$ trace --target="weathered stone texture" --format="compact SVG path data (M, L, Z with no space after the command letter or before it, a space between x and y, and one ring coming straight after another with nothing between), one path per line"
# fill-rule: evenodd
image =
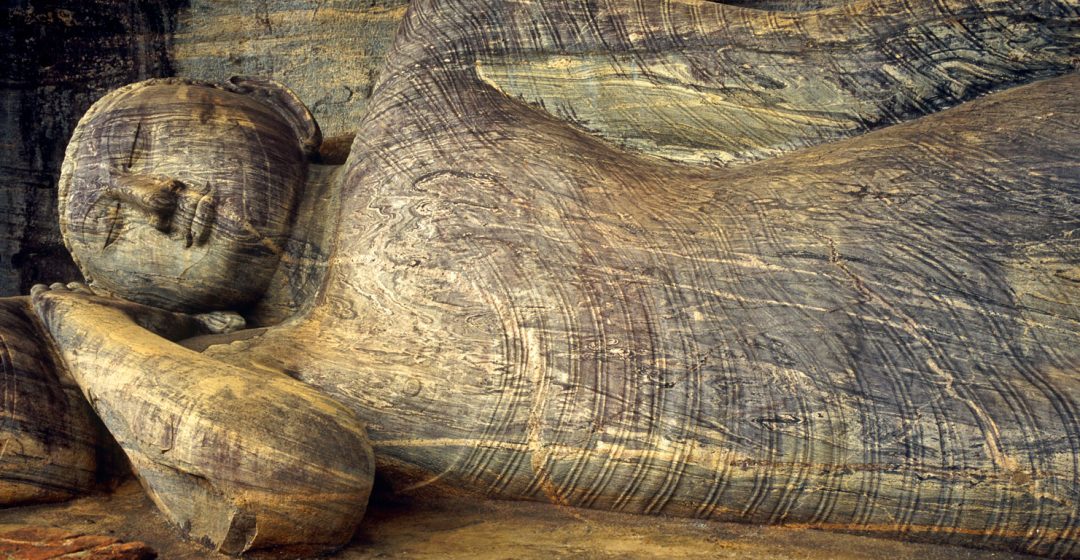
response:
M48 350L45 334L38 330L27 298L0 298L0 506L6 506L63 500L93 491L97 481L99 457L107 447L101 426L76 385L61 369Z
M253 103L246 88L160 80L123 88L91 109L70 143L61 198L65 238L89 276L114 295L156 306L136 306L69 284L34 290L34 308L78 385L127 454L150 496L172 523L230 553L293 545L331 548L347 542L366 502L374 459L383 478L404 491L437 488L614 511L803 526L1074 557L1080 549L1080 296L1074 203L1080 190L1077 0L1022 7L1000 0L856 0L815 12L752 10L711 2L419 0L408 11L364 115L355 119L356 147L340 173L319 169L317 188L299 189L295 141L314 146L273 117L274 94ZM353 108L311 100L303 78L354 80L331 59L310 62L319 48L347 52L331 36L294 51L294 37L334 25L305 26L326 8L262 3L257 16L190 39L187 61L236 53L237 66L295 83L318 111L346 116ZM193 342L159 327L177 322L158 307L187 310L253 305L275 274L286 286L269 311L311 304L282 324ZM205 6L191 16L222 22L231 8Z
M239 471L260 489L271 479L291 493L337 482L273 477L298 471L265 450L326 461L325 442L270 440L263 418L326 433L352 415L367 426L381 476L401 488L443 487L491 496L628 512L807 526L1074 557L1080 546L1080 421L1076 217L1070 205L1080 187L1080 108L1076 101L1076 2L1045 5L1036 15L1003 1L866 0L830 10L781 14L704 2L538 2L499 0L424 0L411 5L358 130L352 156L336 178L337 207L295 205L337 229L325 282L306 311L278 325L181 348L136 326L138 314L115 312L116 301L64 289L38 290L35 306L75 377L171 521L182 526L190 520L189 488L198 475L234 494ZM230 180L237 167L206 162L246 163L245 144L222 133L213 115L248 102L177 86L148 98L104 100L80 126L65 163L65 236L79 259L109 259L101 273L129 275L109 287L114 295L182 309L194 302L145 267L148 254L202 263L202 253L136 197L105 198L136 184L229 185L206 241L231 255L234 237L279 248L280 230L261 228L249 208L279 208L280 193L263 181ZM194 268L181 280L192 294L220 284L220 271ZM311 388L349 408L320 421L305 419L322 399ZM324 236L301 217L289 235L319 247ZM283 158L265 158L246 177L289 167ZM280 259L315 268L322 263L285 248ZM179 114L202 117L161 134L156 129ZM209 517L235 522L242 537L252 525L222 509ZM605 107L622 103L649 118L625 118ZM178 216L199 216L199 205L180 202ZM223 439L221 426L233 426L238 444ZM349 476L348 465L330 464L328 471ZM111 116L142 126L115 127ZM166 435L167 446L139 438Z

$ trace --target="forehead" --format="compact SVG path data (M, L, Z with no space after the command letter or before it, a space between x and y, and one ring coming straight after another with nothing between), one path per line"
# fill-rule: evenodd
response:
M269 163L288 163L298 156L297 141L288 125L269 107L246 96L205 86L177 85L161 85L141 88L113 100L87 124L90 131L88 146L114 166L129 168L148 161L163 163L174 157L193 159L249 159L253 156Z
M190 122L211 123L219 121L258 123L261 127L287 130L287 125L271 107L246 95L223 90L209 85L191 84L151 84L129 90L120 90L107 100L95 118L110 119L129 117L153 117L161 119L173 118Z

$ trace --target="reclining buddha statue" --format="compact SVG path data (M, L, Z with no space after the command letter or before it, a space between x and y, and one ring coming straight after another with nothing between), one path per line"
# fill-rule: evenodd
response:
M362 517L375 470L401 493L444 489L624 512L795 525L1070 557L1080 552L1080 117L1078 3L1045 1L1032 8L992 0L799 2L739 6L693 0L564 2L421 0L410 6L343 166L318 165L318 125L295 96L272 80L238 79L219 85L180 79L150 80L106 94L82 119L69 145L60 186L61 232L88 283L35 288L32 304L56 354L162 511L191 534L230 554L273 547L318 551L345 544Z

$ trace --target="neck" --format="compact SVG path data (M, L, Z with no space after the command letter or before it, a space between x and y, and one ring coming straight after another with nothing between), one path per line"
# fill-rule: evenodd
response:
M340 200L340 184L343 166L310 164L305 189L296 211L296 215L291 234L288 240L281 248L282 253L280 262L267 290L266 296L253 307L247 318L250 326L267 326L279 323L305 311L314 300L316 293L324 281L328 262L332 252L334 228Z

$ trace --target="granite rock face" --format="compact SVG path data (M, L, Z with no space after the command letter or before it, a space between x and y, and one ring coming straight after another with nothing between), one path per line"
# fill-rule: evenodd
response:
M0 303L0 507L62 500L88 493L97 485L99 461L106 439L98 421L77 387L64 373L49 352L46 335L38 330L26 298L1 298Z
M340 172L321 170L320 188L299 189L300 153L318 163L317 134L302 135L275 116L273 93L253 103L244 80L219 85L175 79L128 85L96 103L74 133L63 169L61 229L83 271L108 293L73 284L34 288L34 309L70 374L119 444L162 514L187 534L231 554L273 548L329 550L347 543L364 512L374 470L402 490L428 488L621 512L801 526L1074 557L1080 546L1080 411L1076 219L1079 141L1077 1L1044 2L1029 11L1003 0L857 0L820 10L753 10L712 2L417 0L408 10L363 114L346 99L315 108L356 127L356 145ZM336 47L345 63L363 58L343 42L311 36L324 28L355 36L356 28L317 22L326 6L272 5L191 39L183 59L211 74L234 67L260 69L245 49L263 49L270 77L298 76L302 102L305 75L357 83L326 51ZM285 321L238 333L176 333L177 311L251 310L287 268L287 295L308 305ZM208 6L188 12L227 20L229 12ZM308 34L311 48L294 47L293 37ZM216 55L237 58L223 67L209 63Z
M802 526L1073 557L1080 548L1077 306L1075 216L1080 148L1075 0L1026 10L1006 1L860 0L818 12L775 12L680 0L654 5L603 0L563 3L493 0L423 0L412 4L390 51L342 174L326 179L339 198L332 213L320 200L285 207L280 189L231 175L267 177L293 166L276 147L298 140L288 131L246 120L274 140L235 139L213 117L251 104L213 92L214 85L171 84L151 96L126 96L132 85L101 101L80 124L65 161L64 237L82 265L105 256L109 266L83 269L114 296L191 312L192 294L219 288L224 270L205 267L194 224L218 256L250 257L249 246L264 246L299 267L320 265L282 246L281 230L261 228L255 208L296 211L289 240L323 246L322 221L335 230L326 276L309 307L283 323L194 344L149 328L116 300L62 287L35 292L36 310L75 377L167 518L230 553L293 544L343 545L363 503L366 470L342 458L343 440L364 456L360 425L365 425L380 475L401 488L440 487L502 498L635 513ZM168 196L205 184L221 186L212 217L199 202L150 205L134 191ZM143 269L149 260L193 263L176 276ZM240 288L259 291L268 281L247 281ZM180 230L162 223L176 209ZM299 533L289 519L311 523Z

